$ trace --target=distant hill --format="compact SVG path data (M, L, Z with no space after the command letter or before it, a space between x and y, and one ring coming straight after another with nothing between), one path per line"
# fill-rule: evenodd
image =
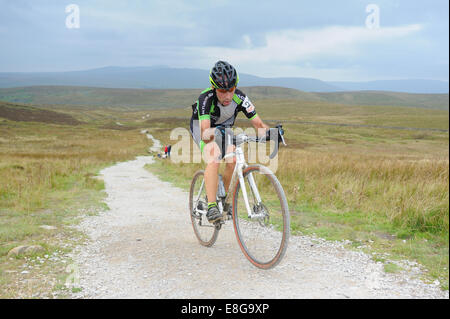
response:
M345 92L323 93L316 93L322 101L326 101L332 103L336 103L352 105L403 106L445 110L449 110L449 94L418 94L394 92L378 91L358 91L356 92Z
M250 87L245 89L245 92L251 97L255 99L291 99L305 101L315 101L326 102L335 104L356 105L379 106L400 106L426 108L432 109L449 110L449 94L416 94L396 92L376 91L337 92L307 92L291 89L275 87Z
M130 88L153 89L188 89L192 88L201 89L209 86L209 70L182 68L156 67L107 67L83 71L61 72L35 73L0 73L0 88L10 88L15 87L53 85L98 87L111 88ZM338 91L341 89L320 80L305 78L263 78L247 74L240 73L240 85L249 86L279 86L309 91Z
M264 78L251 75L244 74L240 74L240 85L248 87L251 86L265 86L290 88L307 92L329 92L342 91L341 88L320 80L309 78L296 78L292 77L288 78Z
M0 101L0 119L3 118L13 121L38 122L57 124L70 125L77 125L81 123L69 115L64 113L47 110L25 105L8 103Z
M68 86L33 86L35 87L11 88L0 89L0 100L16 103L26 103L38 105L72 105L90 107L100 106L105 107L127 108L136 109L189 107L198 97L201 89L180 89L166 90L144 89L120 89ZM318 93L314 92L306 92L293 89L277 87L240 87L253 101L264 100L284 100L317 101L337 104L383 106L402 106L449 110L449 94L417 94L375 91Z
M342 91L359 91L363 90L380 91L388 91L412 93L449 93L449 82L430 80L412 79L410 80L388 80L380 81L358 82L328 82L331 84L342 89Z
M55 86L53 85L117 88L162 89L201 89L209 86L208 78L209 70L186 68L171 68L163 66L156 66L152 67L107 67L82 71L59 72L23 73L0 73L0 88L6 88L30 86ZM295 77L265 78L243 73L240 73L240 86L271 86L291 88L308 92L333 92L366 90L393 91L413 93L449 93L448 82L423 80L376 81L370 82L327 82L316 79Z
M191 105L198 97L200 89L181 90L162 90L140 89L120 89L72 86L33 86L35 87L12 88L0 89L0 100L18 103L24 103L36 105L61 105L93 107L101 106L106 107L142 109L149 108L173 108Z

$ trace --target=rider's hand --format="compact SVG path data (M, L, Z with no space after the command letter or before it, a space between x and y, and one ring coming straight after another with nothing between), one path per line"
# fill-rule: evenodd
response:
M278 142L281 142L282 140L281 135L284 134L284 130L282 129L279 130L278 128L270 128L270 129L266 131L266 140L274 139L272 140L275 140L277 136L278 138Z
M215 133L216 137L217 135L221 135L222 137L225 136L225 127L221 125L220 125L216 127L215 128Z
M214 138L215 142L219 145L223 145L221 144L225 142L225 139L226 131L224 126L218 125L220 126L215 127Z

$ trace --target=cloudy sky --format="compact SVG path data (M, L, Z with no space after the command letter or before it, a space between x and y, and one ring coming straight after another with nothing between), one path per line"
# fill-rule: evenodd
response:
M161 65L176 67L210 69L215 61L222 59L232 63L241 72L267 77L311 77L327 81L359 81L383 79L431 79L449 81L449 0L341 0L290 1L232 0L122 0L0 0L0 72L70 71L110 66L144 66ZM66 7L74 3L79 9L79 28L69 28L77 25L75 11L66 12Z

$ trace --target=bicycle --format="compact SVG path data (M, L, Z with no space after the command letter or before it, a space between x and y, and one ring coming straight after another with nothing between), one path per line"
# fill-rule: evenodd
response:
M290 216L287 201L282 186L274 174L269 168L258 164L248 165L246 162L242 145L249 142L267 143L266 137L253 137L243 133L233 136L233 143L236 147L234 152L226 153L223 159L236 156L236 164L231 179L229 192L226 196L222 177L220 174L216 198L219 210L224 218L214 224L210 224L206 217L208 201L206 195L206 189L204 181L204 170L200 170L195 173L191 182L189 200L189 209L194 232L201 245L209 247L215 243L222 225L227 221L232 220L237 240L243 253L250 262L258 268L269 269L279 264L285 254L288 244L290 232ZM269 157L273 158L278 151L279 141L277 136L281 136L281 142L286 146L283 136L284 132L281 125L277 125L275 148Z

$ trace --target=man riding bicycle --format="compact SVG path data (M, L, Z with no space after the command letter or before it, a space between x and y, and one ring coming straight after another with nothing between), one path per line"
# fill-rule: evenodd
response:
M225 128L229 128L233 126L238 112L243 112L250 121L258 133L262 131L269 133L269 127L261 119L257 114L254 106L247 96L240 90L236 88L239 81L239 77L237 72L233 66L224 61L218 61L211 70L209 80L210 78L211 87L203 91L196 102L192 106L193 112L190 123L190 131L193 139L200 148L202 152L214 160L207 161L204 177L208 202L208 211L206 216L209 222L213 223L222 218L216 203L216 193L218 186L218 176L220 161L225 154L235 150L235 146L231 144L225 145ZM223 178L226 192L228 192L233 171L237 161L234 157L232 161L227 161L225 171Z

